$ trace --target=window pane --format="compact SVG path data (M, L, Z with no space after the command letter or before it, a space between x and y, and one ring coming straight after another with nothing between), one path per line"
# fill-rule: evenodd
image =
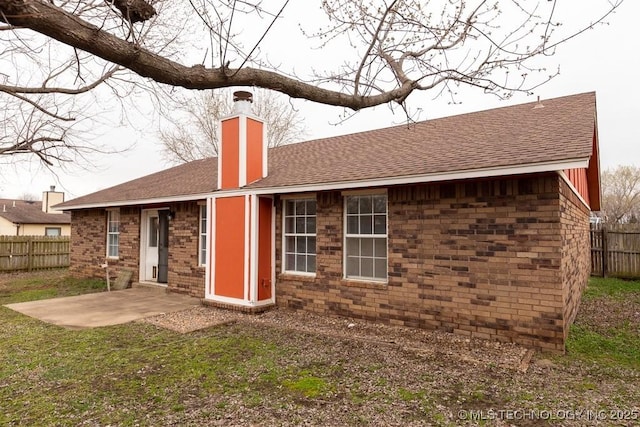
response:
M362 215L361 214L359 224L360 222L360 234L372 234L373 230L372 228L372 224L373 216L371 215Z
M61 234L61 228L45 228L45 235L48 236L60 236Z
M386 213L387 209L386 208L386 196L374 196L373 200L374 204L374 212L377 213Z
M118 251L119 235L117 234L110 234L108 237L108 256L113 257L117 257L118 255Z
M347 197L347 213L350 214L357 214L358 212L358 198L354 196L351 196Z
M303 237L297 237L296 240L296 251L298 254L302 254L306 253L306 237L302 236Z
M357 216L353 216L349 215L351 216L347 216L347 234L359 234L358 223L358 218Z
M371 196L362 196L364 197L360 197L360 211L358 211L362 214L366 214L374 212L373 211L372 200Z
M285 209L285 220L284 229L285 239L284 243L285 261L284 269L288 271L297 271L302 272L315 271L315 255L312 262L308 254L316 254L316 203L315 199L298 199L296 200L286 200L284 205Z
M307 200L306 210L306 214L309 215L316 215L316 201L314 200L309 200L308 202Z
M386 216L384 215L375 215L374 218L374 233L377 234L386 234Z
M296 216L305 215L306 211L306 201L302 200L297 200L299 201L295 201L295 214Z
M202 206L200 211L201 223L201 231L202 233L206 233L206 219L207 221L206 214L206 206Z
M384 259L375 259L375 277L381 279L386 279L387 277L387 262L386 258Z
M288 233L293 233L295 232L294 225L294 217L286 217L285 220L285 232Z
M295 214L295 210L294 209L295 205L293 201L291 200L287 200L285 206L285 211L286 209L285 215L287 215L291 216Z
M287 253L286 256L286 264L285 269L288 270L296 270L295 261L295 254L289 253Z
M299 254L297 255L296 256L296 271L306 271L306 256L304 255Z
M158 217L151 217L150 216L148 225L149 229L149 233L148 237L149 247L157 247L158 243Z
M388 224L387 213L387 195L364 195L362 196L351 196L347 198L347 214L345 218L346 237L345 244L346 257L345 264L345 277L380 279L387 279L387 228ZM362 238L350 237L354 235L362 235ZM357 199L357 210L354 204Z
M347 250L347 256L359 256L360 252L359 246L360 242L360 239L354 238L348 238L346 242Z
M363 238L364 239L360 239L361 255L364 256L369 257L373 257L373 243L374 245L373 239Z
M347 276L360 276L359 271L359 258L353 257L347 257Z
M285 252L289 253L294 252L295 252L295 237L289 236L285 238Z
M306 220L306 233L311 234L315 234L316 232L316 217L312 216L313 217L307 217Z
M316 271L316 256L314 255L309 255L307 258L307 267L306 271L311 273L315 273Z
M373 258L361 258L361 269L360 276L365 277L374 277L373 272L374 271L373 266Z
M307 240L307 253L312 254L316 254L316 237L308 237Z
M384 257L386 258L387 247L386 246L386 239L379 238L375 238L377 239L374 239L374 256L377 257Z

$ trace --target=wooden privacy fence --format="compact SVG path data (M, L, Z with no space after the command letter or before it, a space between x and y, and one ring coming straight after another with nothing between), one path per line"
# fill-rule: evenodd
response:
M640 229L625 229L621 227L610 229L605 227L601 228L592 228L590 232L591 248L592 275L607 277L636 278L640 278Z
M34 236L0 236L0 272L41 270L46 269L65 267L69 267L70 251L70 239L68 236L56 237Z

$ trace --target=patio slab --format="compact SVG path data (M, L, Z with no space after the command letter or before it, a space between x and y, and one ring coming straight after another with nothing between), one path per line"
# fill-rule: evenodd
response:
M121 324L156 315L184 310L200 304L200 299L173 293L167 293L164 288L157 289L145 287L137 287L129 289L34 301L4 305L13 310L49 323L71 329L81 329Z

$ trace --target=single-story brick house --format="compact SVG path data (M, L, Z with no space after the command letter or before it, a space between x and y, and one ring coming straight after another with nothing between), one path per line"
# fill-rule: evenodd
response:
M263 123L250 113L251 97L247 92L238 92L235 113L221 122L221 156L191 162L72 200L57 206L72 213L71 271L77 276L103 276L100 266L106 258L112 267L133 269L135 281L155 283L172 291L200 297L205 303L256 312L274 305L407 326L428 328L561 351L590 273L589 213L600 204L598 148L595 93L587 93L267 149Z

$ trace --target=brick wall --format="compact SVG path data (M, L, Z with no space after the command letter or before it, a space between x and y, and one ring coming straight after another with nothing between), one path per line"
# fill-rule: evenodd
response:
M161 206L169 209L176 215L169 225L169 260L168 289L174 292L183 293L198 297L204 297L205 268L198 265L199 205L195 202L185 202ZM76 277L105 277L105 271L100 266L106 260L106 222L107 214L104 208L72 211L71 252L70 273ZM140 233L141 207L122 207L120 211L120 228L119 259L108 259L111 274L115 276L120 268L127 268L134 272L132 279L134 282L139 281Z
M76 277L105 277L105 270L100 267L106 260L106 231L107 211L103 209L76 210L72 212L71 227L70 273ZM134 272L132 280L137 282L138 278L140 243L140 208L125 207L120 209L119 259L107 259L110 269L110 274L115 275L120 268L127 268Z
M199 236L199 218L200 206L195 202L183 202L172 205L171 209L175 215L169 225L169 258L168 289L173 292L187 294L204 299L205 283L205 268L199 266L198 254Z
M560 180L560 205L561 235L563 246L561 265L563 283L564 315L564 338L568 338L569 328L577 313L582 293L587 285L591 269L589 227L589 211L586 207L570 188L565 181Z
M566 309L566 304L574 305L589 269L578 263L573 273L564 269L581 243L571 250L563 250L563 243L580 233L575 205L567 205L569 198L559 190L563 181L555 174L542 176L495 179L479 181L394 187L388 189L389 277L387 284L346 281L342 274L343 204L341 192L321 192L317 194L317 273L314 278L280 274L282 203L277 203L277 273L276 297L278 305L321 313L328 313L401 325L442 330L470 336L513 342L544 349L563 351L567 325L575 308ZM561 220L561 203L571 219ZM580 279L573 278L578 270Z

